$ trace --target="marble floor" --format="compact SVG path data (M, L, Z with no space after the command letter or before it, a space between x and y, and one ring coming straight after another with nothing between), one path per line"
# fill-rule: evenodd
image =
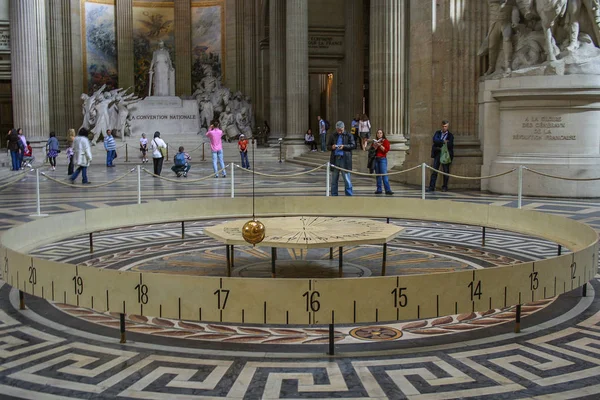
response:
M326 328L319 326L232 326L127 316L128 343L119 344L118 319L113 316L26 296L26 310L19 310L18 292L0 281L0 398L50 399L81 398L106 399L284 398L503 399L600 399L600 274L588 285L585 297L579 289L552 300L525 305L521 333L515 335L512 309L395 324L336 327L336 356L327 356ZM183 241L174 225L115 230L96 237L94 257L87 253L85 237L49 244L34 250L40 257L124 270L149 270L219 276L225 250L202 233L203 223L189 225ZM388 273L400 274L481 268L552 256L557 245L539 239L500 231L487 232L485 248L481 246L481 232L475 227L407 221L391 221L405 227L404 234L391 243ZM57 214L84 209L137 203L139 179L132 163L111 168L95 165L90 168L91 186L67 183L66 167L55 171L42 170L38 211L35 174L0 173L0 231L31 220L36 213ZM194 164L188 178L177 178L166 167L163 175L173 180L154 178L142 171L140 182L142 201L155 203L158 210L180 199L231 196L231 178L198 180L213 175L209 162ZM293 177L255 176L256 195L314 195L314 208L325 193L325 172L321 170ZM584 222L600 231L600 202L596 200L530 199L524 199L523 208L561 215ZM354 267L348 270L356 276L379 275L380 247L366 246L343 255ZM472 191L437 193L430 198L516 207L516 198ZM246 276L263 273L265 254L238 248L236 275ZM257 171L269 175L299 174L309 169L288 163L266 162L253 166ZM308 258L319 261L308 274L327 274L328 253L289 253L281 256L290 262ZM234 195L251 198L253 177L246 171L234 169ZM356 196L373 196L374 179L353 177ZM396 197L420 197L420 189L392 184Z

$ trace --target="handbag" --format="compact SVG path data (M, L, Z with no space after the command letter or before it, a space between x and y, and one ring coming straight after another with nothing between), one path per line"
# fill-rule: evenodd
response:
M440 163L446 165L451 163L452 162L448 148L447 144L445 142L441 148Z
M159 147L156 141L154 141L154 142L158 149L161 154L162 157L165 158L167 157L167 148L165 147Z

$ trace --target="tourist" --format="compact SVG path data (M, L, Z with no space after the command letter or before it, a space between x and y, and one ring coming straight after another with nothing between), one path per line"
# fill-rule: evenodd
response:
M172 171L176 173L177 177L181 177L183 174L183 177L187 177L187 173L188 173L191 167L188 161L192 159L188 154L184 152L184 147L180 146L177 153L174 158L174 165L171 167Z
M370 137L371 124L366 114L362 114L361 118L358 125L359 135L361 140L361 144L363 151L367 151L367 142Z
M386 196L387 195L394 195L390 187L388 175L380 176L382 174L387 174L387 160L386 156L390 149L390 144L385 135L384 131L380 129L376 132L376 137L371 146L376 149L376 153L374 163L374 168L377 175L376 180L377 184L375 194L382 194L382 181Z
M106 132L106 136L104 139L104 145L106 152L106 167L114 167L113 160L117 157L116 148L116 143L112 134L112 132L109 128Z
M81 171L82 175L82 184L91 184L88 180L87 171L92 159L91 145L88 136L88 129L82 128L78 131L78 136L74 139L73 148L73 155L74 161L77 166L76 171L71 175L69 179L71 183L74 183Z
M8 148L10 152L12 165L11 171L16 171L20 169L21 165L19 155L21 142L16 129L9 130L8 138Z
M325 120L320 117L322 116L317 116L317 118L319 126L319 133L320 137L319 137L321 144L321 151L324 152L326 151L327 143L326 136L327 138L327 129L326 125Z
M352 135L346 132L344 123L341 121L336 122L336 130L337 134L333 134L328 137L327 148L331 149L330 164L337 167L350 171L352 170L352 150L356 149L356 144ZM352 196L352 185L350 177L350 172L341 171L337 168L333 168L331 186L331 196L338 196L338 183L340 172L341 172L344 180L345 190L345 196Z
M250 169L250 165L249 164L247 146L248 148L248 140L246 139L244 134L240 134L238 142L238 148L240 152L242 167L246 169Z
M58 139L56 137L55 132L51 132L49 138L47 142L47 147L48 149L47 156L51 166L51 169L54 171L56 167L56 158L59 152L60 152Z
M74 155L73 146L73 142L72 142L70 143L69 143L67 148L66 151L66 155L68 163L68 174L69 176L73 174L74 170L74 164L73 153Z
M35 158L34 158L32 150L32 147L29 141L26 141L26 146L23 153L24 154L23 159L22 167L20 168L24 169L24 167L28 167L31 168Z
M360 114L356 114L354 118L351 122L351 134L352 134L354 138L356 143L361 143L358 131L359 130Z
M433 136L433 142L431 152L431 156L434 160L433 167L434 169L431 174L429 186L427 190L431 192L435 191L436 182L438 173L437 170L439 170L441 165L442 170L445 174L449 174L450 170L450 163L444 164L441 163L442 146L446 143L450 158L450 162L451 162L454 157L453 148L454 136L448 129L449 125L449 121L443 119L441 130L436 131ZM445 192L448 190L448 182L449 178L448 175L443 175L443 182L442 191Z
M148 161L147 157L148 145L148 141L145 133L142 133L140 140L140 150L142 157L142 163L147 163Z
M217 161L221 168L223 178L227 177L223 158L222 139L223 133L218 127L215 127L216 122L213 122L210 126L208 131L206 135L209 139L211 144L212 160L214 173L216 178L218 178L218 174Z
M165 154L166 156L167 147L166 143L160 138L160 132L156 131L153 139L151 143L151 147L153 159L154 175L160 176L162 169Z
M313 152L317 151L317 147L314 136L312 132L312 129L309 128L306 133L305 136L305 144L309 146L312 152Z
M24 135L22 128L18 128L17 131L18 136L20 141L19 146L19 156L18 154L19 160L19 165L21 168L23 162L24 150L26 146L27 141Z

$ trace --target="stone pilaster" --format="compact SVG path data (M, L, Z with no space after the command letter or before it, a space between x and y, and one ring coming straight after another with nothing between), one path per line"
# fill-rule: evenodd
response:
M243 35L244 43L244 50L245 68L244 72L245 76L245 80L243 89L243 93L251 97L253 104L256 102L257 64L257 45L256 18L257 8L254 0L244 1Z
M363 9L363 0L347 0L344 2L345 22L345 26L350 28L345 30L344 44L345 48L344 71L344 78L343 82L344 94L340 99L340 119L349 124L356 114L362 112L362 103L364 79L364 50Z
M81 67L83 64L82 39L81 25L82 11L82 4L80 0L70 0L70 43L66 44L71 48L70 52L72 69L72 81L70 85L70 95L73 100L71 106L73 109L74 120L72 124L69 128L73 128L77 131L82 124L83 120L82 109L82 104L80 98L81 94L88 91L86 86L84 89L84 77L87 72Z
M48 26L52 28L48 30L48 60L49 74L52 78L49 82L49 129L56 132L57 136L65 138L68 128L76 128L76 103L80 96L73 96L72 85L74 81L73 49L70 45L72 33L71 26L71 0L47 0L48 9L47 18Z
M263 120L269 120L269 107L268 103L269 97L269 48L268 31L267 22L269 13L268 4L261 0L255 0L257 13L255 14L256 20L256 27L258 44L257 73L256 96L253 100L255 105L255 117L257 126L263 126Z
M269 142L277 141L277 138L284 137L286 130L286 32L285 28L286 20L286 0L269 0L269 50L270 84L270 115L271 119L269 122L271 130Z
M11 55L14 126L23 128L24 133L28 138L39 137L47 137L49 132L49 108L48 67L46 21L46 0L12 0L10 6L10 13Z
M191 18L190 14L191 4L191 0L178 0L174 2L175 24L175 58L176 62L175 69L175 90L177 96L190 96L192 92L192 84L191 79L192 75L191 32Z
M122 88L135 87L134 67L133 32L133 0L117 0L115 6L116 38L117 43L118 71L118 85Z
M291 157L306 150L304 143L304 133L309 125L308 108L309 101L308 72L308 0L288 0L286 6L286 51L287 55L286 66L287 98L287 126L285 140L287 145L286 156ZM300 145L303 147L297 149L289 146Z
M406 14L406 3L393 0L379 0L370 2L370 58L369 79L370 119L372 127L371 133L373 138L377 129L383 129L391 145L391 150L388 156L388 167L400 166L404 161L407 149L405 136L406 128L406 95L407 91L406 44L405 24L409 21Z
M483 66L477 55L477 50L486 34L487 20L487 2L457 2L449 0L438 1L436 7L432 9L432 3L418 0L410 0L410 32L409 43L411 64L409 105L410 135L410 152L403 167L407 169L425 162L431 165L432 161L430 155L433 132L440 128L440 124L443 119L450 120L450 129L455 137L455 157L451 166L451 173L466 176L479 176L482 162L478 130L478 77L482 75ZM421 184L421 170L399 176L404 183ZM479 188L480 181L451 180L450 188L464 187ZM441 185L440 178L437 185Z

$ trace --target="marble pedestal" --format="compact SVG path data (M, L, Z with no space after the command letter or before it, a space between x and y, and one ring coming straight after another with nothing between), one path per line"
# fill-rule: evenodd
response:
M151 140L155 131L161 132L161 138L165 139L165 135L182 134L191 134L196 135L200 130L198 103L194 100L183 100L178 97L170 96L151 96L131 106L130 113L132 118L131 123L131 135L134 137L140 137L142 133L146 133L147 137Z
M482 81L479 87L480 133L484 159L482 175L496 174L522 165L549 174L575 178L600 177L600 135L598 129L600 122L600 76L590 75L567 75L563 76L534 76ZM600 197L600 185L596 182L582 182L552 179L524 171L523 195L562 197ZM517 194L517 172L498 178L482 181L482 189L505 194Z

